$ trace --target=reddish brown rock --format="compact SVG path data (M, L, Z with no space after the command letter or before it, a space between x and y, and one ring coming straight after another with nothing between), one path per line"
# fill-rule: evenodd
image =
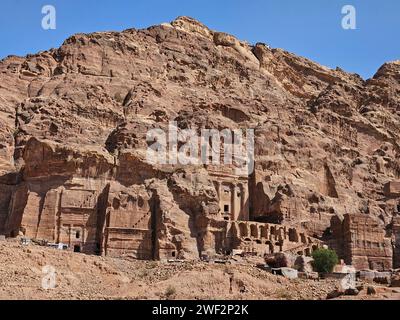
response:
M77 251L117 256L126 255L144 259L197 258L203 254L228 253L235 249L259 255L282 251L310 255L313 250L324 243L336 249L340 257L353 261L360 267L383 269L399 266L397 224L391 221L400 204L395 182L400 178L399 145L399 62L387 63L368 81L340 69L332 70L279 49L272 49L263 44L251 45L228 34L211 30L199 22L187 17L180 17L175 21L146 29L73 35L60 48L25 57L8 57L0 62L0 233L11 237L22 233L29 237L67 243ZM161 166L146 162L146 133L153 128L166 128L169 121L176 121L179 129L192 128L238 129L252 127L255 131L255 172L245 177L232 174L229 168L209 166Z
M334 220L334 238L337 242L336 248L342 248L340 255L344 257L346 263L354 266L357 270L365 269L369 269L381 271L391 269L393 261L393 250L391 240L386 234L382 222L365 214L363 215L352 215L346 214L342 223L338 220Z

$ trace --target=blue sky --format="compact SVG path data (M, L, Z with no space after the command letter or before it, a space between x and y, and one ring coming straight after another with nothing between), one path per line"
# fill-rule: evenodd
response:
M180 15L187 15L196 18L213 29L230 33L251 43L264 42L273 47L278 47L308 58L327 66L334 68L338 66L350 72L355 72L366 78L370 78L384 62L400 59L400 0L394 0L218 0L115 0L111 1L97 0L1 0L0 39L0 59L10 54L23 55L60 46L65 38L75 33L113 30L118 31L130 28L142 28L169 21ZM43 30L41 26L43 16L41 12L43 5L54 5L57 11L57 30ZM344 30L341 26L342 15L341 8L348 3L356 8L357 30Z

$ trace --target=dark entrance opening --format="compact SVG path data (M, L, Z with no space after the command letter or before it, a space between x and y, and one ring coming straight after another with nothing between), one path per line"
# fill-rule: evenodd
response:
M101 255L101 247L99 243L96 243L96 247L95 254L97 255Z
M80 245L74 245L74 252L80 253L81 252L81 248Z
M229 205L224 205L224 213L229 213Z
M152 245L151 248L152 252L151 253L153 260L158 260L159 258L159 247L157 235L158 231L161 214L160 207L159 209L160 203L158 197L156 197L154 193L150 201L151 211L151 219L150 223L151 227L151 241Z

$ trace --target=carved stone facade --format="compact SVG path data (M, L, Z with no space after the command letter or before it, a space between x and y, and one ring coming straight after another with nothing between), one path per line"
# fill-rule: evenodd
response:
M105 232L104 233L104 254L111 256L129 255L142 259L152 259L154 256L153 246L152 213L150 205L150 198L143 189L139 189L136 194L125 192L110 192L108 202L112 205L107 208Z
M375 219L367 215L355 215L345 214L343 221L335 219L332 226L333 236L337 244L336 248L340 256L344 258L346 264L352 265L357 269L369 269L382 271L391 269L393 262L393 256L391 238L387 237L380 223Z
M41 179L35 179L19 186L14 192L10 208L7 216L6 227L8 235L14 236L20 233L30 238L43 239L51 242L68 244L70 248L76 252L92 253L101 254L102 230L102 226L104 223L105 212L101 205L102 197L97 188L89 189L87 185L81 184L84 179L75 179L74 184L58 186ZM65 182L60 180L60 184Z
M68 244L76 252L100 253L100 235L98 231L98 220L102 219L99 214L97 205L98 197L96 190L78 190L71 189L67 190L62 190L58 195L55 191L46 196L46 200L49 198L48 206L52 214L53 210L59 208L59 211L55 211L56 220L55 227L55 242ZM60 202L59 206L56 204Z
M384 189L385 195L388 197L400 197L400 181L392 181L385 184Z
M250 196L254 191L254 185L250 183L251 178L235 175L232 169L226 168L208 167L209 172L218 196L219 204L219 214L218 218L220 221L211 233L214 238L215 247L217 252L232 252L232 250L239 250L244 253L262 256L272 253L279 252L291 252L297 254L310 256L313 251L322 246L322 242L307 235L306 231L299 231L299 228L278 224L259 222L253 219L259 216L250 214L251 210L254 206L252 202L255 198Z
M228 224L228 237L232 249L240 250L246 253L253 253L261 256L278 252L289 252L300 255L310 256L312 252L318 248L322 247L322 242L314 238L307 236L305 232L300 232L295 228L291 228L287 226L264 223L260 223L248 221L238 221Z
M223 253L237 249L256 254L288 250L308 254L323 241L337 251L340 257L362 268L386 269L399 266L399 252L400 168L398 141L400 117L394 110L399 107L399 62L385 63L369 81L340 69L332 70L279 49L272 49L261 43L252 46L230 35L214 31L189 17L181 17L170 23L141 30L73 35L61 47L25 57L11 56L0 61L0 233L14 238L19 235L69 244L71 250L114 256L128 256L140 259L197 259L205 253ZM210 129L231 132L254 128L254 152L255 170L248 176L237 175L229 166L217 167L200 165L162 165L150 163L146 157L148 146L147 133L154 129L166 130L173 121L178 131Z
M237 250L247 253L261 256L278 252L290 252L296 254L309 256L316 249L327 243L335 249L340 257L358 269L387 270L400 264L400 223L398 218L393 218L392 229L392 238L386 234L379 220L366 214L345 214L343 220L336 216L331 221L332 239L326 242L310 236L304 228L288 223L294 221L290 217L297 217L295 210L290 210L293 214L283 216L283 224L259 221L260 215L252 214L255 198L259 203L263 194L257 199L253 196L258 192L251 181L251 177L236 175L232 169L209 166L204 173L211 181L211 188L217 201L217 208L215 212L209 211L211 207L202 207L201 201L189 194L181 200L175 195L174 201L182 204L178 207L171 204L169 191L163 191L159 185L156 191L142 183L134 184L129 179L129 174L124 172L123 184L117 181L107 179L56 177L51 178L29 177L10 192L9 208L3 218L3 227L7 236L15 236L19 233L31 238L47 240L51 242L68 244L71 251L93 254L102 254L116 257L127 256L139 259L169 259L201 256L207 248L215 253L224 254ZM282 190L281 212L285 212L285 203L292 204L294 199L289 197L291 190ZM398 202L396 184L391 184L384 190L390 190L390 201ZM183 225L180 229L189 226L190 235L177 230L177 222ZM193 180L191 176L184 173L175 178ZM193 242L188 241L192 234L196 235ZM199 183L203 183L200 176L195 176ZM180 214L182 208L186 213Z
M51 242L68 244L71 250L90 254L105 254L112 256L130 255L142 259L153 259L151 210L147 193L140 187L135 194L124 192L119 185L117 193L110 189L110 184L100 185L92 179L79 179L75 178L68 184L46 192L43 188L47 183L43 181L31 182L16 190L13 199L12 207L7 217L8 235L14 236L20 232L27 237L46 240ZM88 188L93 182L92 189Z
M400 216L397 215L393 217L392 224L392 233L393 253L393 268L400 268Z
M243 220L249 220L249 198L248 179L224 173L211 172L211 177L218 195L220 207L220 212L224 220L230 221Z

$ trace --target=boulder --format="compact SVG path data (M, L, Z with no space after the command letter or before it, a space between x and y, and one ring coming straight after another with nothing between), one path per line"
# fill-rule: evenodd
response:
M319 274L316 272L303 272L299 271L298 273L298 277L301 279L316 280L320 279L319 278Z
M330 300L328 299L333 299L341 296L344 295L344 292L338 289L336 289L332 291L327 294L327 299Z
M367 294L369 295L373 295L377 294L377 289L376 291L375 287L369 286L367 288Z
M308 272L313 272L312 261L313 263L313 258L302 255L297 257L294 264L295 268L300 271L310 273Z
M398 275L395 275L391 277L390 286L393 287L400 287L400 275L396 274Z
M265 261L267 265L273 268L282 268L284 267L291 268L295 266L295 256L289 253L284 253L280 252L278 253L270 254L265 256Z
M298 271L294 269L285 267L281 267L283 268L275 268L271 269L272 273L277 275L281 275L289 279L294 279L298 278Z
M355 296L359 294L359 290L355 288L349 288L345 290L344 295L353 296Z

